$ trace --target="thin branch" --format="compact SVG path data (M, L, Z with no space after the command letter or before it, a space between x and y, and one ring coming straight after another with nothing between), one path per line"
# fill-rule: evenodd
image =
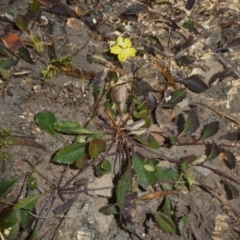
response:
M218 175L228 179L240 185L240 181L239 181L232 177L226 174L225 173L218 170L214 168L207 166L202 163L199 164L197 164L193 166L198 166L209 169L210 170Z

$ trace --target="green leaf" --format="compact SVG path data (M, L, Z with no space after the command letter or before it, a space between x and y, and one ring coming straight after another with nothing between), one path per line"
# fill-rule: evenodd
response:
M147 110L143 110L139 111L135 111L134 113L134 117L138 119L140 119L147 118L149 115L149 111Z
M29 214L25 209L21 209L20 211L21 219L21 227L24 229L26 229L31 226L31 225L35 219L35 217ZM34 208L30 211L34 214L36 214L35 208Z
M183 133L180 135L184 136L191 135L193 133L199 128L200 124L196 111L196 108L195 108L191 110L190 111L187 118L186 123L185 122Z
M90 142L94 139L97 138L101 138L106 134L103 132L98 132L100 133L90 134L92 135L87 135L87 140L85 141Z
M181 158L182 162L181 166L183 171L185 171L190 167L192 166L195 160L197 160L197 156L193 155L188 155L190 156L186 156Z
M39 235L40 229L40 221L37 221L31 234L28 240L36 240L38 235Z
M82 157L77 160L74 165L76 168L81 169L85 168L86 167L88 163L88 160L87 155L86 157Z
M106 172L110 172L112 168L111 163L107 160L103 160L103 162L101 164L101 168Z
M181 170L185 172L188 168L188 164L186 163L182 163L181 166Z
M132 138L134 139L149 147L153 149L158 149L160 146L156 139L150 134L146 133L147 134L143 134L139 136L140 135L136 135Z
M13 57L13 53L7 48L3 45L1 43L0 45L0 53L5 57L9 57L9 58Z
M37 200L45 194L38 194L36 195L27 197L23 199L12 208L15 210L26 209L30 211L32 211L34 207Z
M239 190L233 185L225 180L224 182L224 186L227 194L227 199L230 200L237 199L239 196Z
M189 218L188 215L184 215L186 216L182 216L179 221L178 223L178 227L181 235L183 232L183 230L187 223Z
M5 196L10 190L12 187L20 178L9 178L11 179L7 179L0 181L0 198Z
M43 111L45 112L40 112L36 114L36 123L44 130L48 133L55 137L56 139L61 140L63 140L62 139L58 132L53 128L53 124L57 121L57 119L53 113L49 111Z
M60 132L71 134L85 134L87 135L92 134L96 134L101 132L93 132L86 129L79 124L80 123L69 121L56 121L53 125L54 129L55 129Z
M143 187L147 187L149 185L154 185L156 181L155 182L155 177L153 172L147 171L144 167L144 166L146 163L143 159L143 158L136 156L138 155L133 154L132 159L132 164L138 179L139 184L143 186Z
M59 151L53 159L54 162L62 164L68 164L68 165L72 164L81 158L85 158L87 157L86 144L88 143L77 143L65 147Z
M30 190L34 190L37 189L37 179L35 177L31 176L30 176L28 180L28 187Z
M22 47L18 49L19 55L27 62L31 64L35 64L35 63L29 52L27 48L23 47Z
M171 202L169 198L167 197L165 197L164 204L162 209L165 215L169 216L168 217L172 219L173 215L173 207Z
M8 80L10 76L9 72L5 69L1 67L0 68L0 73L3 78L3 79Z
M156 182L161 182L164 189L169 190L173 190L174 188L175 181L178 181L180 177L180 174L175 170L171 168L156 167L156 172L155 174L156 178Z
M80 187L86 187L88 183L88 179L82 179L75 181L73 184L73 186L75 186L79 188Z
M4 222L0 221L0 229L4 230L5 229L4 233L3 231L3 236L4 236L6 240L13 240L17 239L17 237L20 227L21 218L19 210L15 211L12 211L12 214L6 218ZM14 219L14 224L13 222ZM13 224L10 223L12 222Z
M198 75L194 74L195 75L192 75L187 78L183 79L185 80L180 81L187 86L190 90L196 93L201 93L207 90L208 88L208 87L202 79L202 77Z
M31 3L29 8L30 12L35 13L39 12L40 8L40 4L38 0L33 0L32 3Z
M93 139L90 143L88 149L88 151L90 158L95 158L99 156L99 154L100 154L106 150L106 142L102 139Z
M152 123L151 119L150 118L146 118L144 119L145 123L142 127L143 128L150 128L150 127Z
M192 31L195 33L198 33L197 28L196 30L194 22L190 21L187 21L183 23L182 27L183 27Z
M124 210L124 206L126 205L126 202L128 198L128 195L131 190L132 183L131 174L131 170L129 167L123 174L120 179L118 183L117 190L117 195L116 193L117 198L117 202L121 212Z
M149 133L148 140L148 146L153 149L158 149L160 146L156 139L150 134Z
M219 126L219 122L217 121L215 121L210 123L206 125L205 125L201 135L201 138L204 139L208 138L214 135L218 132Z
M149 164L144 164L143 167L145 169L149 172L154 172L155 171L155 167L151 164L147 163Z
M0 67L6 70L13 66L15 66L17 64L17 60L15 60L11 58L4 58L6 59L1 59L0 62Z
M234 169L236 166L237 162L236 158L233 153L228 150L224 149L224 153L226 157L226 164L230 169Z
M158 212L156 214L155 212L155 217L156 221L160 228L161 228L166 232L171 234L175 234L176 232L176 227L172 219L170 218L166 215L162 213Z
M210 153L208 157L208 160L212 160L218 156L221 152L221 150L216 143L213 142L211 145L211 149Z
M110 206L106 206L99 209L99 213L100 212L106 215L112 215L118 213L117 210L116 206L114 205L108 205Z
M17 223L18 223L20 227L20 224L21 218L19 210L14 210L12 209L5 217L0 219L0 230L3 230L13 226Z
M144 162L144 160L139 157L135 155L133 155L132 158L132 164L138 179L138 181L142 186L147 187L148 185L148 181L147 177L145 173L146 173L146 171L143 166Z
M28 27L28 23L26 18L25 17L25 16L18 14L17 13L16 20L16 25L23 30L26 30Z
M177 146L179 143L177 137L173 136L169 136L169 140L170 140L172 145Z
M166 101L168 102L165 101L161 106L161 107L166 108L171 108L173 107L184 99L185 99L186 95L186 91L184 89L181 89L177 90L171 94L171 96L170 100Z

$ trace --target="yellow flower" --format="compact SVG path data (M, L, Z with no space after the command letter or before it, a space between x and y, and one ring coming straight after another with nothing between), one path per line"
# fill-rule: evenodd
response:
M117 44L110 48L110 52L114 54L118 55L118 57L119 61L124 62L129 58L132 57L134 57L136 53L136 49L132 48L132 44L131 40L127 38L123 39L123 37L119 36L117 39Z

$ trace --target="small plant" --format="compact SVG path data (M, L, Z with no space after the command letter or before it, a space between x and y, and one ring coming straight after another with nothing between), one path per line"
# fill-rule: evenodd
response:
M38 35L38 36L36 35L32 29L28 29L29 33L29 35L25 30L25 35L26 33L29 38L31 43L30 43L35 50L40 54L43 54L44 50L44 47L42 37L40 30L39 28Z
M49 65L48 65L46 69L42 71L42 74L44 78L53 78L53 77L58 75L59 74L61 70L59 69L64 68L66 68L65 71L66 72L71 70L72 64L72 57L70 56L65 56L67 57L62 57L58 59L53 59Z
M116 156L117 159L121 159L121 166L116 176L118 176L118 182L114 193L116 197L116 203L102 208L100 211L106 214L119 214L121 220L122 226L130 232L138 236L139 235L134 226L137 221L134 213L137 201L143 201L157 199L164 197L164 204L161 210L152 215L160 228L169 233L174 234L181 233L187 222L188 216L186 215L179 218L175 217L174 210L169 195L173 194L179 191L183 186L187 186L190 191L194 190L194 186L199 184L196 180L194 175L189 171L192 167L197 166L210 169L217 174L225 178L226 184L231 192L233 198L238 196L236 187L226 180L228 179L240 184L231 177L204 164L206 162L217 157L222 152L226 157L227 164L232 168L236 165L236 159L232 153L219 145L213 143L210 147L204 140L216 134L218 130L219 122L212 122L204 126L200 138L187 144L192 146L201 144L211 149L205 160L199 160L198 156L193 155L177 159L166 156L160 149L160 145L157 140L157 136L161 136L171 145L176 147L182 145L179 141L179 136L167 135L158 130L151 130L152 126L151 114L152 108L144 101L139 100L136 96L132 95L127 96L126 84L120 80L117 73L105 70L93 79L93 90L95 97L95 104L92 109L89 120L84 126L74 121L58 121L54 114L50 112L41 112L36 115L36 121L39 126L57 139L65 142L59 133L78 135L72 144L66 146L58 151L53 159L54 163L72 166L79 169L79 172L63 186L58 186L52 185L52 188L56 190L61 198L64 199L64 194L74 193L79 191L76 182L81 173L89 167L94 167L98 176L100 176L112 170L112 156ZM182 132L180 136L188 136L194 133L198 129L200 125L197 114L196 107L188 112L187 118ZM98 115L98 107L100 103L104 105L105 114L104 118L109 124L108 130L101 131L91 130L87 127L91 122L92 118ZM184 89L178 89L171 94L168 98L161 103L161 107L168 108L172 108L184 99L186 94ZM158 164L162 160L167 160L176 166L169 168L160 167ZM154 191L150 193L145 193L141 197L137 197L141 192L140 188L145 190L150 186ZM106 76L111 79L107 88L105 81ZM48 179L35 169L34 171L47 180ZM160 187L162 191L157 190L156 186Z

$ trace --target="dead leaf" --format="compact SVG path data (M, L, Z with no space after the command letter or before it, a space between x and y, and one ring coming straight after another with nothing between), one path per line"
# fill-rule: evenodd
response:
M160 128L167 136L172 136L172 135L176 136L178 134L178 130L177 125L172 122L168 117L169 115L169 111L164 110L166 109L161 108L161 104L159 104L155 111L156 117L157 122Z
M114 101L118 108L121 114L123 112L127 96L127 91L126 84L122 84L120 85L116 85L112 88L111 93L111 97L113 101Z
M75 12L78 13L76 14L80 16L85 14L85 11L78 6L76 6L75 8Z
M187 0L187 3L185 5L185 9L189 11L191 10L196 2L195 0Z
M68 18L67 23L66 21L66 25L70 28L71 28L75 31L81 31L83 28L83 24L79 19L73 18Z
M43 9L57 15L61 15L67 17L73 17L77 18L79 17L75 11L70 8L66 5L64 4L59 0L38 0L40 4L45 8Z
M171 191L157 192L149 193L145 194L135 200L147 201L145 200L150 200L159 199L159 198L174 194L174 193L178 192L177 190L173 190Z
M89 80L94 78L95 77L97 73L93 72L90 72L83 70L80 69L70 65L69 66L63 65L65 64L54 63L53 65L57 67L62 72L69 76L81 79Z
M6 47L9 49L14 52L23 46L22 42L19 35L14 33L10 33L3 35L2 40Z
M19 145L24 146L35 147L43 150L46 151L46 148L42 145L38 143L34 140L30 138L25 137L13 136L12 136L14 143L14 145Z
M165 137L162 135L166 135L162 132L162 129L156 124L152 124L149 129L151 131L151 135L156 139L159 144L163 144L165 140Z

